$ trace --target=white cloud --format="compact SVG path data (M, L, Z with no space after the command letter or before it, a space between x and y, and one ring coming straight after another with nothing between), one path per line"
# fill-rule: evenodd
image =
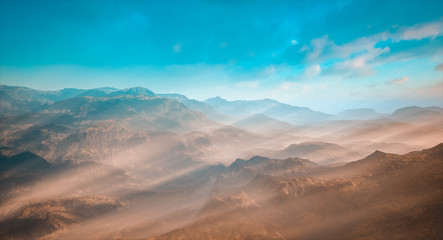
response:
M388 33L383 32L383 33L376 34L366 37L362 37L350 42L340 45L335 44L335 42L329 39L328 35L323 36L323 37L311 40L310 44L309 46L305 46L301 49L301 53L302 52L306 51L306 58L312 62L319 63L325 60L333 58L337 58L343 60L351 58L354 56L359 55L376 50L375 46L378 42L387 40L389 38Z
M395 34L394 39L398 41L405 40L419 40L427 38L435 38L435 37L443 35L443 22L435 22L433 23L429 23L416 25L411 27L404 27L402 28Z
M409 79L409 77L407 76L403 76L405 77L391 79L386 82L388 84L402 85L402 84L406 83Z
M310 45L311 46L304 46L301 50L302 52L307 51L306 55L309 61L316 62L319 60L323 57L324 57L324 53L323 52L326 47L334 45L334 43L328 39L328 35L325 35L325 36L311 40Z
M312 78L319 75L321 72L321 68L319 64L315 64L307 68L306 69L304 73L305 77L310 78Z
M291 39L291 45L295 45L298 44L298 41L293 39L292 41Z
M388 47L382 49L378 48L372 49L358 56L353 58L349 58L343 61L339 62L324 70L322 74L329 75L339 75L346 79L354 78L358 78L370 76L375 74L375 70L373 68L375 64L374 59L382 54L391 51Z
M182 44L180 43L178 43L174 45L173 48L174 52L179 53L181 52L182 48Z
M323 61L323 60L331 58L341 58L345 59L350 57L353 55L364 52L374 50L377 43L391 39L395 41L419 40L427 38L433 38L443 35L443 21L436 22L417 25L410 27L402 27L394 33L387 32L383 32L364 37L359 38L347 43L340 45L335 44L335 42L329 39L328 35L311 40L310 44L302 47L301 52L307 52L306 56L308 60L315 62Z
M338 45L326 35L320 38L312 39L308 45L304 45L299 52L306 52L305 56L307 61L312 64L320 64L328 60L334 60L335 62L332 66L326 69L322 69L322 74L327 74L340 75L344 78L352 78L369 76L375 74L374 67L377 63L377 57L390 51L389 47L379 48L376 47L377 43L392 39L394 42L425 39L426 38L433 38L443 35L443 21L434 22L416 25L415 26L398 28L396 32L392 33L387 31L356 39L347 43Z

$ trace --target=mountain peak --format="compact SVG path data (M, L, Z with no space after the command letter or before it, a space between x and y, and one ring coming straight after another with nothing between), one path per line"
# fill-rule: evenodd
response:
M367 113L376 114L378 113L374 110L369 108L360 108L356 109L352 109L346 110L338 114L351 113Z
M365 159L378 159L383 158L388 156L390 154L381 151L379 150L375 150L373 153L364 158Z
M113 92L110 94L111 96L122 95L134 95L139 96L137 95L151 96L155 96L155 93L148 89L143 87L131 87L133 88L128 88L120 90Z
M410 107L399 108L391 115L396 116L414 115L423 114L439 114L439 112L437 112L420 107L416 106L408 106Z
M209 103L222 103L229 102L229 101L225 99L220 97L221 96L217 96L215 97L206 99L204 102Z
M360 108L358 109L352 109L346 110L337 114L336 119L356 120L365 120L382 118L388 116L385 114L379 113L372 109L368 108Z
M156 96L161 97L167 98L179 101L180 102L184 102L188 100L189 100L185 95L174 93L168 93L164 94L156 94Z
M270 159L265 157L259 156L254 156L251 158L246 162L251 163L257 163L267 161L271 160Z

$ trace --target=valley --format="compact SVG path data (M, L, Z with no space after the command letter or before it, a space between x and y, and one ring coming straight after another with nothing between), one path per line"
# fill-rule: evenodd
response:
M249 101L228 101L219 97L198 101L179 94L158 94L141 87L120 90L112 88L88 89L65 89L57 91L44 91L1 85L0 90L0 197L0 239L327 239L437 239L443 236L439 226L443 225L443 144L443 109L438 107L406 107L390 113L380 113L367 109L356 109L333 115L268 99Z

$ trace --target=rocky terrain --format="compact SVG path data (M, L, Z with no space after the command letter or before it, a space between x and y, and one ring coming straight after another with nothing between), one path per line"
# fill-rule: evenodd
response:
M443 110L438 107L407 107L390 113L378 113L369 109L353 109L334 116L302 107L293 106L268 99L253 101L229 101L216 97L202 102L177 94L158 94L144 88L116 89L112 88L84 89L65 89L57 91L40 91L22 87L0 86L0 239L441 239L443 234L439 226L443 225L442 187L443 177Z

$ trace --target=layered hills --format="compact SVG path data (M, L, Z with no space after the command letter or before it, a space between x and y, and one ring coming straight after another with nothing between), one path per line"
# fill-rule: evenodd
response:
M440 239L443 235L439 227L443 224L442 213L443 110L439 107L405 107L390 113L379 113L371 109L350 109L336 115L327 114L305 107L293 106L270 99L229 101L218 97L200 101L175 93L160 94L141 87L123 89L107 88L46 91L2 85L0 91L0 238L5 239Z
M441 186L443 163L443 145L441 144L433 148L404 155L396 155L377 152L361 160L340 167L323 169L314 169L307 173L303 171L302 176L289 176L261 174L259 169L256 176L247 185L227 193L226 189L214 193L193 224L150 239L358 239L362 238L369 239L437 239L443 235L438 226L443 223L443 206L441 202L443 194ZM423 178L423 172L428 177Z

